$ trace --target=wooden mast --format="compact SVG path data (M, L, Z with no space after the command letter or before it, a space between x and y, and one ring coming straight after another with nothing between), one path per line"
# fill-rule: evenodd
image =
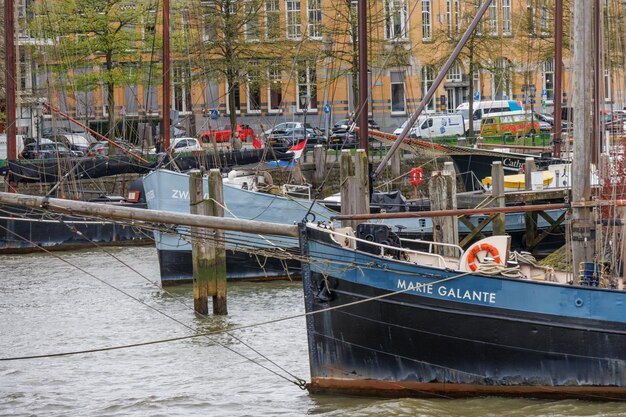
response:
M170 146L170 117L171 95L170 42L170 0L163 0L163 112L162 116L163 120L162 139L163 149L160 151L166 151Z
M555 42L554 73L554 94L553 98L554 106L553 144L554 142L553 155L556 159L561 157L561 138L562 130L561 126L562 120L562 73L563 67L562 63L563 27L563 0L555 0L555 17L554 24Z
M369 116L368 103L369 87L367 41L367 0L358 0L358 42L359 64L359 117L358 121L359 131L359 147L365 150L367 155L368 150L368 140L369 136L368 123Z
M591 174L592 141L593 79L593 60L590 53L593 47L592 38L592 26L588 20L592 16L594 3L588 0L575 0L573 22L574 34L573 38L574 48L573 92L574 136L572 171L572 203L575 205L589 201L591 197L590 178ZM595 245L595 233L591 210L587 207L576 207L572 210L571 233L572 257L574 276L577 276L577 271L581 262L593 260Z
M7 121L6 125L7 143L7 160L12 161L17 158L16 139L16 86L15 47L14 7L14 0L4 0L5 26L5 73L6 95L6 115Z

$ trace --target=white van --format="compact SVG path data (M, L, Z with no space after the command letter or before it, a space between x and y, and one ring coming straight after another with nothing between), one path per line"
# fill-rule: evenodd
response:
M7 135L3 133L4 134L0 134L0 160L4 160L7 159ZM16 151L18 156L23 150L24 148L24 135L16 135Z
M446 137L460 137L464 135L464 120L462 114L443 113L445 114L428 114L424 116L420 116L409 133L409 137L425 139L434 139ZM407 125L408 119L399 128L394 131L394 135L399 135Z
M466 102L461 104L456 108L456 112L462 115L464 119L464 133L469 134L469 126L470 120L473 120L474 131L476 134L480 131L481 121L482 118L485 114L497 112L506 112L523 110L522 103L516 100L497 100L493 101L481 101L473 103L473 116L470 118L469 111L469 103Z

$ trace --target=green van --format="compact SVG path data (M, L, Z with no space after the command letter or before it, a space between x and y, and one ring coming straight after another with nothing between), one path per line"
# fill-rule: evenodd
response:
M492 136L503 137L517 137L533 135L539 132L539 122L535 119L533 120L530 112L518 111L511 112L489 113L482 118L481 125L481 136L486 137Z

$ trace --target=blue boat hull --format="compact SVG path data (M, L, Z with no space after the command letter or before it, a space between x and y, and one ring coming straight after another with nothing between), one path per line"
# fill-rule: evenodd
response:
M448 397L494 395L605 400L626 398L626 293L619 291L469 274L409 264L346 249L331 243L317 231L303 238L302 246L316 261L303 266L303 274L311 372L311 391L390 396L444 396Z

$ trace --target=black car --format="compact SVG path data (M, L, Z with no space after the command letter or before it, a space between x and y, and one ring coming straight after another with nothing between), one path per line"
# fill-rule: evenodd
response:
M25 146L21 154L24 159L51 159L72 157L79 156L77 153L69 149L64 144L47 141L46 142L37 144L38 143L31 143Z
M345 131L340 131L332 134L329 139L329 147L336 148L349 148L357 146L358 138L355 132Z
M282 130L271 134L268 139L269 141L269 145L275 149L286 150L302 141L305 137L305 133L303 128L294 128L292 129ZM326 139L319 129L311 128L306 128L307 148L312 148L318 144L326 144Z
M353 123L356 123L351 119L343 119L336 122L331 129L331 134L337 133L344 132L350 129ZM372 119L368 119L368 128L374 130L380 130L380 125ZM358 127L358 121L357 124Z

